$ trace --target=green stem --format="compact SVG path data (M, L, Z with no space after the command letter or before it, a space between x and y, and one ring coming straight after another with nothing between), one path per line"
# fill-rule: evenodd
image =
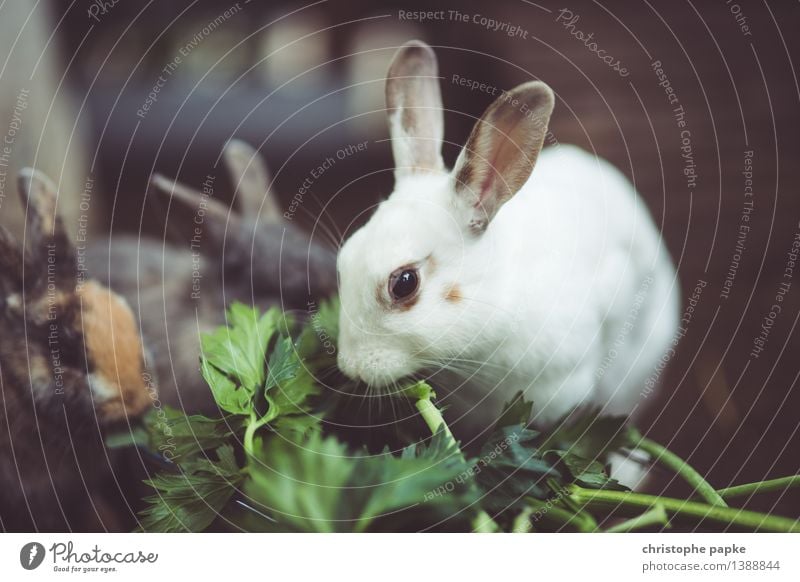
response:
M693 488L695 492L711 505L727 507L727 504L717 491L694 469L685 461L658 443L637 434L634 437L635 446L653 456L656 462L659 462L681 475Z
M416 407L432 433L436 434L441 428L445 433L450 441L457 446L457 442L445 421L438 408L431 402L430 398L421 398L416 401Z
M246 424L246 427L243 439L243 446L248 456L253 456L255 448L254 444L255 432L259 428L264 424L257 419L255 412L251 412L250 416Z
M571 498L575 501L591 509L646 508L662 505L667 512L676 516L690 517L702 520L710 520L728 525L732 525L752 531L800 532L800 520L797 520L750 511L718 506L672 498L629 492L587 489L574 485L568 485L567 489Z
M786 477L734 486L718 490L717 493L722 497L726 499L773 491L780 491L791 488L800 487L800 475L795 475Z
M566 527L574 527L577 531L587 533L596 531L597 527L596 520L584 512L580 511L576 512L571 508L564 508L559 506L555 500L545 501L533 498L526 498L531 505L534 511L531 516L532 517L534 513L538 514L537 521L543 521L555 525L560 530Z
M530 519L534 511L534 508L530 506L526 506L514 520L512 524L511 533L530 533L532 526Z
M462 459L464 458L457 441L450 430L438 408L433 404L429 395L417 398L416 407L432 434L436 434L440 429L444 432L450 442L458 449ZM490 515L480 508L472 521L473 531L479 533L488 533L501 531Z
M662 504L657 504L647 511L633 518L627 520L606 529L605 532L610 533L625 533L653 526L669 527L669 518Z
M473 533L495 533L500 531L499 527L489 514L481 509L472 520L472 527Z

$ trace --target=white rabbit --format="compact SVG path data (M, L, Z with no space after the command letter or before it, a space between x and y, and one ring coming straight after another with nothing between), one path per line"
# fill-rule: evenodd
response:
M338 259L341 303L339 365L347 375L375 387L392 387L402 376L451 374L449 383L432 379L442 398L457 435L474 435L491 428L503 405L521 389L534 403L534 424L544 427L578 406L601 406L604 413L627 414L637 408L645 383L672 340L678 326L678 284L674 267L647 209L628 180L610 164L574 146L553 146L540 155L554 103L553 91L542 82L527 82L497 98L476 124L452 171L446 171L440 153L443 136L443 116L435 54L428 45L412 40L397 51L387 75L386 96L395 167L395 191L344 245Z

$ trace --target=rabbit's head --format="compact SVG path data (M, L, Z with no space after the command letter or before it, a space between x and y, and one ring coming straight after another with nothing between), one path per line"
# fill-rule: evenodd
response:
M336 288L335 253L294 224L285 220L278 205L277 197L271 189L271 178L265 163L257 152L242 140L230 140L223 151L224 162L234 186L234 205L230 207L215 199L213 188L197 191L160 175L154 175L152 183L158 190L193 209L195 213L196 250L201 253L209 270L203 277L216 279L209 287L220 294L219 300L226 304L236 300L255 304L263 308L278 304L286 308L298 308L306 305L310 297L321 298L332 294Z
M0 267L1 313L6 336L1 356L5 369L4 376L13 375L13 384L25 394L29 393L40 410L63 416L62 406L72 415L95 416L101 425L108 425L142 414L151 403L143 347L134 315L125 300L86 275L80 264L80 252L76 252L57 212L57 191L52 181L40 172L27 168L20 172L18 185L23 204L27 206L26 244L20 247L5 230L0 231Z
M413 40L399 49L391 63L386 82L386 101L395 167L395 188L390 197L379 205L367 224L352 235L341 250L338 260L341 306L339 348L339 365L347 375L376 386L390 384L399 378L433 366L442 359L456 354L480 332L482 323L472 310L464 288L493 284L486 277L487 267L473 251L479 245L486 245L492 229L487 228L501 206L515 194L528 179L543 144L554 103L553 91L541 82L526 82L496 99L476 123L451 172L445 168L440 152L444 133L443 116L436 58L430 46Z

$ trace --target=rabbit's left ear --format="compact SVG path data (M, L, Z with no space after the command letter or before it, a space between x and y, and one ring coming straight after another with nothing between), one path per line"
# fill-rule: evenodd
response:
M529 178L543 145L554 103L553 91L544 83L536 81L523 84L504 94L492 103L475 126L453 169L454 189L460 200L467 205L469 213L469 228L474 232L482 232L504 203L517 193Z
M443 170L444 166L441 155L441 149L444 132L444 122L436 56L430 46L420 41L410 41L401 47L394 56L387 75L385 88L386 102L395 167L395 179L406 175L422 172Z
M244 141L235 139L228 142L224 149L223 156L235 189L234 200L241 213L248 217L254 218L260 216L264 222L276 224L282 222L282 217L276 194L271 189L271 176L265 163L257 151Z
M18 190L26 210L28 228L26 239L32 264L39 270L39 275L45 272L51 273L62 283L66 285L74 284L77 275L75 251L57 210L58 188L46 174L32 168L23 168L18 175ZM32 273L24 276L37 276Z

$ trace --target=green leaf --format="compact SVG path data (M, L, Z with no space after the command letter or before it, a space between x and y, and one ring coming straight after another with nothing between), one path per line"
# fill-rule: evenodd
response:
M277 329L281 318L280 311L274 308L260 316L257 308L247 307L240 303L233 303L227 313L227 327L221 327L211 333L203 335L201 339L202 355L206 367L212 367L231 382L238 385L252 396L265 382L265 357L270 340Z
M321 390L307 370L301 370L289 382L277 388L272 392L271 405L274 409L276 416L270 423L272 429L288 438L294 438L321 430L322 415L311 410L311 399L319 394Z
M322 429L321 423L322 417L313 415L308 412L303 414L287 414L280 416L269 424L272 429L283 438L285 438L296 441L312 434L319 434Z
M292 341L290 337L285 337L278 340L275 345L269 358L268 372L268 376L264 390L268 392L274 388L285 383L294 378L301 363Z
M476 470L479 484L486 493L485 505L489 511L499 513L512 509L521 509L524 505L524 497L529 496L539 499L546 499L552 493L547 485L547 479L553 477L561 480L561 473L549 462L544 459L536 446L537 432L526 428L521 425L506 426L494 433L481 450L481 455Z
M108 434L105 438L105 445L108 449L142 446L147 446L149 442L149 436L145 427L131 427L127 430L123 430Z
M249 415L252 405L253 393L241 387L213 365L208 359L203 359L201 365L202 374L211 389L214 398L218 406L225 411L234 414L245 415Z
M630 489L621 484L616 480L609 477L606 472L603 465L597 461L589 460L567 451L547 451L544 458L554 458L556 463L560 462L566 470L567 473L573 477L575 483L581 486L594 489L606 489L626 491Z
M225 443L230 437L232 433L240 428L240 424L234 416L227 420L221 419L211 419L201 415L186 416L181 411L165 406L163 408L152 411L145 418L145 424L149 437L149 448L154 451L175 462L180 463L184 460L198 455L205 451L215 449Z
M335 340L338 336L339 330L339 321L340 303L338 297L335 297L322 302L319 309L313 317L317 329L325 331L329 336Z
M495 425L494 430L498 430L508 426L517 425L527 425L531 417L533 405L533 401L527 401L524 397L524 391L519 391L509 402L505 404L501 413Z
M320 389L309 369L303 366L291 340L287 337L276 342L269 360L268 378L265 393L269 406L266 414L270 419L269 424L272 429L288 438L294 439L320 430L321 415L311 413L311 398L319 394Z
M310 362L315 369L335 365L337 350L339 311L339 298L333 298L318 305L314 303L308 304L309 317L299 337L297 344L297 349L302 359Z
M332 438L323 439L316 434L301 445L279 438L269 439L255 459L249 463L250 480L245 484L245 493L276 519L278 524L263 520L263 524L258 520L250 527L271 529L274 525L278 531L304 531L327 532L337 531L342 525L336 522L339 506L343 503L342 492L355 469L355 464L348 456L344 445Z
M189 463L187 471L177 474L163 473L145 482L156 490L155 494L144 499L148 506L140 512L142 530L150 532L198 532L207 529L224 509L235 491L242 484L242 476L235 462L232 446L226 445L217 449L217 462L207 458L198 459Z
M313 435L299 444L277 437L270 438L250 466L251 479L246 486L246 493L259 503L261 509L270 513L278 523L256 518L251 525L254 529L315 532L358 531L399 531L422 528L464 519L469 512L463 510L474 500L475 492L467 487L459 476L469 468L457 451L447 448L442 442L442 435L435 436L429 447L421 446L405 450L399 458L387 452L378 455L350 454L345 445L332 438Z
M552 449L567 451L584 458L604 462L608 454L630 444L629 430L626 416L600 416L600 409L585 411L579 414L573 413L566 415L555 424L553 428L541 437L539 446L543 451Z

